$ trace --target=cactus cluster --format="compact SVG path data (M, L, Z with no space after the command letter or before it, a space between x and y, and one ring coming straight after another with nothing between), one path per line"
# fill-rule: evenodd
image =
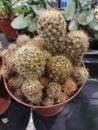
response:
M82 59L84 55L84 52L87 51L88 47L88 37L85 32L81 31L82 30L77 31L73 31L68 33L66 31L66 22L61 12L54 9L50 9L45 11L38 16L37 23L37 28L38 36L33 37L35 38L31 38L28 36L24 35L20 35L16 41L16 43L9 46L8 49L3 51L2 54L2 58L4 59L5 67L6 67L3 72L4 77L8 80L9 88L11 90L13 90L14 95L22 100L27 103L34 105L52 105L63 102L72 96L80 87L80 86L84 84L89 77L89 75L88 71L82 64Z

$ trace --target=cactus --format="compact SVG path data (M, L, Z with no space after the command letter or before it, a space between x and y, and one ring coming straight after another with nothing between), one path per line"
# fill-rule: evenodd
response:
M42 53L38 48L30 46L31 45L25 45L21 47L17 50L17 51L15 55L16 59L16 65L15 63L18 72L21 74L22 74L26 77L31 76L29 77L37 78L41 77L42 73L44 72L45 66L45 61L44 57Z
M39 15L37 22L37 29L38 33L40 36L41 37L42 37L45 42L44 46L45 48L45 49L54 54L57 54L62 52L64 48L64 43L63 45L66 29L66 23L64 18L61 12L53 9L49 9L51 10L47 10L41 13L41 15Z
M41 85L45 88L47 88L48 84L50 83L50 79L46 77L41 77L40 80Z
M43 40L40 36L37 36L31 39L32 43L32 45L38 47L39 49L43 49L44 45L44 41Z
M3 66L1 69L1 73L5 79L7 79L11 76L9 76L11 72L11 69L6 66Z
M75 82L74 82L72 78L67 79L65 82L64 82L62 86L62 90L66 95L70 96L77 90L77 86Z
M86 82L89 77L89 73L87 69L84 67L83 67L79 66L81 67L76 67L73 73L73 77L77 85L82 85Z
M30 37L24 34L20 34L22 35L19 35L16 42L18 46L21 46L26 44L26 41L27 43L30 39Z
M56 56L49 60L49 61L47 65L47 70L49 74L50 79L54 80L52 81L62 82L70 76L72 69L72 65L70 61L64 56L58 55L60 56Z
M82 59L84 55L88 48L89 43L88 41L88 37L85 32L81 30L77 31L73 31L66 34L66 22L61 12L54 9L50 9L43 12L38 16L37 23L37 27L38 35L32 38L31 38L26 35L20 35L17 40L15 45L13 44L9 45L8 50L4 50L1 54L1 55L4 59L5 65L4 73L4 77L8 79L8 83L10 88L14 89L10 89L16 97L22 100L22 101L32 105L43 105L48 106L64 102L70 97L85 83L89 76L88 71L86 68L81 65ZM14 72L16 72L16 75L14 75Z
M61 92L56 100L56 103L60 103L63 102L69 98L67 94L62 92Z
M4 60L5 64L7 64L8 67L14 69L15 71L15 55L14 55L17 49L17 45L15 44L9 44L8 49L3 52L2 51L2 56Z
M48 85L47 89L46 90L47 95L52 98L57 98L61 91L61 85L55 82L50 82Z
M17 88L14 92L14 94L17 98L22 99L23 97L23 95L21 91L21 88Z
M49 51L43 50L43 54L46 62L48 62L52 57L51 53L47 52Z
M23 82L24 82L25 78L21 75L18 75L20 76L13 77L8 80L8 82L9 86L15 88L13 89L17 89L21 87Z
M88 37L84 31L78 30L80 31L73 31L68 33L66 38L65 41L65 47L66 45L65 53L70 59L74 65L81 64L81 63L83 59L82 59L84 55L85 52L87 51L89 43L88 41Z
M28 79L27 80L26 79L22 85L22 92L25 97L31 102L34 104L39 104L42 98L42 88L43 88L39 81L37 80L36 80L32 79L34 80Z
M45 97L42 101L42 103L41 101L42 105L46 106L50 106L54 104L54 99L49 97Z

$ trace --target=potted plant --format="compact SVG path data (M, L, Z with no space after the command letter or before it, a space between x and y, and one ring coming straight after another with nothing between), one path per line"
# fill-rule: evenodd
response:
M12 7L14 3L14 1L10 0L1 0L0 3L0 28L5 35L7 40L11 41L9 40L15 40L17 36L17 30L12 28L11 26L11 22L15 16L15 13L13 7Z
M14 19L13 20L11 24L12 27L19 30L23 30L31 33L36 31L36 19L38 15L39 15L42 10L52 7L55 2L56 4L56 0L36 0L38 1L30 0L23 0L25 1L21 0L19 0L15 3L17 4L14 4L13 8L17 8L20 9L20 13L19 16Z
M51 116L55 115L61 111L64 107L66 103L72 99L79 93L89 76L88 70L85 67L82 62L83 57L88 48L89 43L88 42L88 38L87 34L83 31L79 30L66 33L66 22L61 12L54 9L49 9L51 10L46 10L39 15L37 21L37 28L38 36L31 38L25 35L20 35L17 40L15 44L9 45L8 49L3 51L1 54L4 62L1 72L4 80L5 87L9 94L17 101L22 104L35 109L35 111L44 116Z
M97 7L98 9L97 1L95 0L86 0L88 1L82 0L70 0L70 3L68 7L64 12L65 19L68 21L68 30L72 31L73 30L83 29L84 30L88 33L90 41L90 48L94 49L98 49L97 41L98 39L98 21L97 17L98 13L96 12L98 12Z

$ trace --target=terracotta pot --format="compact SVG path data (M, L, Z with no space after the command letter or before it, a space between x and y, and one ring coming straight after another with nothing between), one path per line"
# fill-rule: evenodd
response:
M74 98L81 90L83 86L84 85L81 86L73 96L61 103L55 105L47 106L34 106L26 103L19 99L15 97L11 91L9 89L6 81L5 78L3 78L5 87L10 96L18 102L24 105L32 108L39 114L43 116L50 117L48 116L53 116L57 114L63 109L67 102L68 102Z
M18 35L17 30L15 30L15 29L11 27L11 21L9 20L10 21L0 20L0 27L2 31L5 35L5 36L8 41L15 40L16 39Z

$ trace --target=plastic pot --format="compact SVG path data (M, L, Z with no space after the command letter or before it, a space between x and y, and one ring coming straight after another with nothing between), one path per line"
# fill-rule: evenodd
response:
M44 116L48 117L53 116L59 113L59 111L60 113L62 109L63 109L67 102L68 102L74 98L81 90L83 86L83 85L79 88L75 94L68 99L61 103L49 106L36 106L29 104L26 103L19 99L15 97L13 93L10 91L6 81L4 77L3 78L5 87L10 96L18 102L28 107L29 107L33 108L36 112L42 116Z
M11 27L11 21L9 20L10 21L0 20L0 28L5 35L5 36L8 41L15 40L16 39L18 35L17 30L15 30L15 29Z

